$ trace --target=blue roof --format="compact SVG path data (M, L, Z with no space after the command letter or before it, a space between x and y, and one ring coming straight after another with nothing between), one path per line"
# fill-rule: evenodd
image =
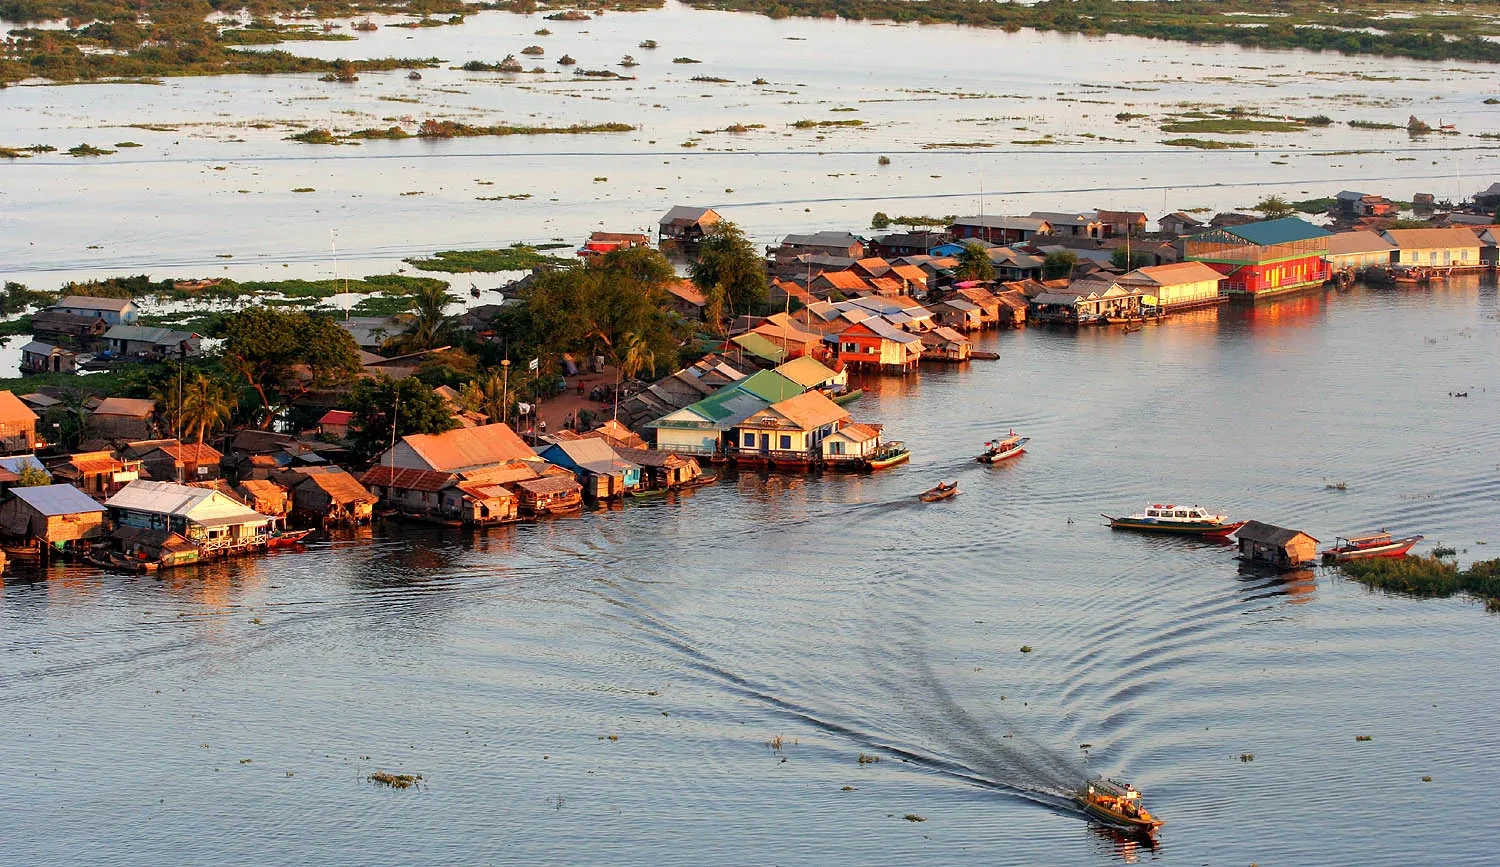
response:
M1331 236L1332 232L1309 223L1297 217L1288 217L1279 219L1257 222L1221 230L1256 245L1265 246Z
M23 468L29 467L46 471L42 463L33 455L17 455L19 456L0 457L0 466L14 473L19 474Z
M77 488L66 484L55 484L44 486L12 488L12 494L42 514L48 516L56 516L88 512L105 512L104 507Z

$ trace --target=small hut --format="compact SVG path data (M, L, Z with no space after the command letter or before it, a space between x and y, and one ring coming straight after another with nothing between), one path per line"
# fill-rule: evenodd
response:
M541 478L518 481L514 486L521 510L532 515L562 514L579 510L582 506L582 486L569 474L565 475L548 475Z
M1236 533L1239 549L1239 557L1249 563L1266 565L1283 570L1293 569L1315 563L1317 555L1317 539L1301 531L1279 527L1252 520L1243 525Z
M289 498L287 492L281 485L268 480L246 479L233 487L232 491L235 496L256 511L264 515L279 517L285 517L289 510Z
M40 545L62 549L80 547L90 540L104 536L105 508L71 484L54 484L42 486L17 488L13 490L14 496L0 507L0 527L7 535Z

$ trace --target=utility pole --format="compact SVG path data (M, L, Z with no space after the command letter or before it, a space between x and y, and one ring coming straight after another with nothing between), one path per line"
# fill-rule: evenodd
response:
M509 423L508 375L508 371L511 363L509 359L505 358L501 363L503 374L503 416L505 424Z

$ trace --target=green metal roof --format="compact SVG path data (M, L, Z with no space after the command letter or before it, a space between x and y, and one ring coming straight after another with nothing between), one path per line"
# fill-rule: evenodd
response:
M1279 219L1264 221L1222 229L1227 233L1259 246L1265 246L1326 237L1334 234L1294 216Z
M755 395L773 404L802 394L806 389L792 380L774 371L762 370L729 385L727 389L735 389Z
M778 364L786 360L786 350L759 334L748 332L731 338L733 342L752 354Z

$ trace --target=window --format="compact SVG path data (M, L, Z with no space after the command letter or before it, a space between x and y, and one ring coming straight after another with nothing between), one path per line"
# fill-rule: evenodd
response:
M752 447L755 445L756 437L755 433L751 432L744 432L744 445L747 447Z
M1147 517L1158 517L1159 515L1158 510L1147 510Z
M779 438L780 443L779 448L782 450L790 450L792 447L792 439L790 435L781 435Z
M1187 512L1184 510L1176 510L1174 516L1178 518L1183 518L1187 517Z
M841 441L835 441L829 445L829 454L837 456L844 454L844 443Z

